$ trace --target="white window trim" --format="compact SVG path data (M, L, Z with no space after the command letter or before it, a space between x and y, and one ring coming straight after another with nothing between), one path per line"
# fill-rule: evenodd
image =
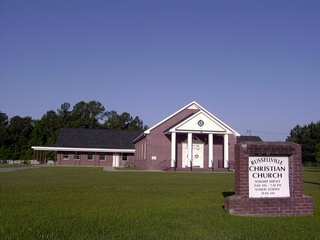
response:
M106 154L104 153L100 153L99 156L99 161L106 161ZM101 156L104 156L104 159L101 159Z
M92 152L88 152L87 155L87 160L89 161L93 161L94 159L94 153ZM92 155L92 159L89 159L89 155Z
M74 160L80 160L80 153L76 152L74 154ZM78 158L75 157L78 156Z
M63 153L62 155L62 159L66 161L69 160L69 153ZM65 156L68 156L66 159Z

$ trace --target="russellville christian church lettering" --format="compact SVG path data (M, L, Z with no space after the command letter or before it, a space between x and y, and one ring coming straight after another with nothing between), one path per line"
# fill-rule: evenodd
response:
M248 167L249 174L249 198L265 198L286 197L290 197L289 180L289 158L286 156L277 156L273 157L267 156L249 156L249 169Z

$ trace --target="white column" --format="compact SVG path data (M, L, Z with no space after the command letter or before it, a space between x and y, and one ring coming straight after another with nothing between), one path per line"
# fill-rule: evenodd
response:
M224 137L224 168L228 168L229 153L228 140L228 134L225 134Z
M212 168L213 166L213 135L211 132L208 136L209 153L208 156L209 164L209 168Z
M189 168L192 167L192 163L193 157L192 159L193 151L192 153L193 148L192 139L192 133L188 133L188 166Z
M172 132L171 137L171 167L176 167L176 158L175 160L176 156L176 133L174 132Z

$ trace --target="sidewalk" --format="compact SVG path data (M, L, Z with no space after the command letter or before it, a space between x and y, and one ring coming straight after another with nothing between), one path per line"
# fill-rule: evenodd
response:
M9 172L22 170L29 169L39 168L43 167L47 167L47 165L31 165L33 166L20 167L4 168L0 168L0 173Z
M113 167L107 166L103 168L103 171L114 172L163 172L165 171L159 170L117 170Z

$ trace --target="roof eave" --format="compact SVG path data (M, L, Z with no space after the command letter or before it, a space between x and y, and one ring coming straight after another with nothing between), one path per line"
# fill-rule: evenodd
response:
M134 144L139 141L146 136L146 133L145 132L143 133L137 137L137 138L132 141L133 145Z
M158 126L165 122L169 119L171 118L180 112L187 108L193 104L199 105L198 106L200 109L201 107L197 102L193 101L192 102L183 107L169 116L156 124L150 128L145 131L144 133L146 134L150 134L151 130L152 130Z
M135 149L117 149L99 148L85 148L67 147L57 147L39 146L32 146L31 148L38 151L64 151L83 152L108 152L119 153L117 152L126 153L135 153Z

